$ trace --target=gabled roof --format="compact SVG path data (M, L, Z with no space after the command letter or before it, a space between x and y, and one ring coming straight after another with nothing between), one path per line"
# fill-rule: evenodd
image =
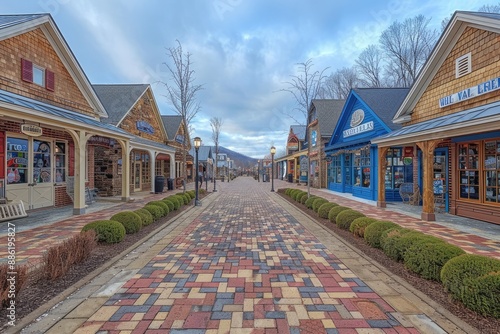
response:
M320 133L322 137L330 137L336 125L341 113L344 106L345 100L343 99L312 99L310 110L314 107L316 110Z
M178 115L161 115L161 118L169 140L173 140L179 129L182 123L182 116Z
M93 87L108 114L108 118L102 122L118 126L127 114L151 85L145 84L94 84Z
M476 12L456 11L441 36L419 74L405 99L394 117L393 121L397 123L403 123L411 120L411 114L414 108L432 80L441 67L462 34L467 27L472 27L500 34L500 14Z
M63 63L74 81L89 104L94 110L97 117L107 117L107 113L101 103L94 91L87 77L54 21L50 14L27 14L25 15L0 15L0 40L4 40L40 28Z
M306 129L306 125L291 125L290 128L300 141L304 141L305 139Z
M393 123L392 120L395 114L401 105L401 104L409 92L409 88L354 88L353 90L388 127L392 130L396 130L402 127L401 125Z
M210 146L200 146L198 152L198 157L199 161L207 161L208 158L213 158L212 155L212 147ZM189 150L189 154L194 157L195 157L196 152L194 147L193 147Z

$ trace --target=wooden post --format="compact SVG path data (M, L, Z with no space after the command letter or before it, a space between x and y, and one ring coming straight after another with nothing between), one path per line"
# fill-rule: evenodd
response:
M385 174L387 165L387 161L386 157L389 147L378 147L378 188L377 207L386 208L385 187Z
M423 206L421 215L421 219L425 221L435 221L434 204L433 176L434 151L440 141L441 140L432 140L434 141L416 142L417 146L422 150L423 154Z

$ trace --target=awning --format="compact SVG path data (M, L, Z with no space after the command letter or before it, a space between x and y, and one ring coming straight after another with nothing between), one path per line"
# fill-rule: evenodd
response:
M475 133L479 133L498 130L500 123L500 101L489 104L436 118L404 127L385 135L372 139L372 142L381 146L397 145L413 143L420 141L439 139L465 135Z

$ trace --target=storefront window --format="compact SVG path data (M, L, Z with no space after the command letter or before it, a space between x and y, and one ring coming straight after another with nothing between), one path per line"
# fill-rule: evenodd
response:
M62 142L56 142L55 155L55 182L57 183L61 183L66 181L65 177L66 175L66 144Z
M330 163L329 164L329 182L338 183L342 183L342 173L341 162L341 158L338 154L337 156L333 156L331 157L332 159Z
M413 165L405 165L404 161L405 161L402 155L402 148L389 148L386 156L387 164L385 176L385 189L398 189L401 184L407 182L413 182Z
M344 161L345 180L345 184L348 185L352 185L352 176L351 178L352 163L351 154L345 154Z
M40 183L52 182L52 177L51 148L51 144L45 141L33 140L33 149L34 153L33 158L33 181Z
M354 164L355 186L370 187L370 175L371 171L370 150L368 149L363 149L354 153Z
M151 179L151 175L150 164L149 154L145 153L144 152L141 156L142 164L143 162L142 175L142 183L149 183Z
M460 198L462 199L479 200L479 168L478 164L479 160L479 143L466 143L459 145L459 161L458 165L459 169L459 178Z
M15 138L9 137L7 140L7 184L22 184L28 182L27 171L28 173L28 140L26 139Z
M500 184L500 141L486 141L484 144L485 157L484 162L484 166L485 194L485 201L492 203L500 203L500 196L499 192Z

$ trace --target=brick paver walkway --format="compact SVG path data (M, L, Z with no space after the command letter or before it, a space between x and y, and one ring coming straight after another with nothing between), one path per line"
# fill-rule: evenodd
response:
M214 201L162 250L130 279L84 323L76 333L169 333L174 334L263 333L418 333L414 326L400 323L402 316L357 276L310 232L271 197L276 196L249 178L242 178L232 183L223 185Z

